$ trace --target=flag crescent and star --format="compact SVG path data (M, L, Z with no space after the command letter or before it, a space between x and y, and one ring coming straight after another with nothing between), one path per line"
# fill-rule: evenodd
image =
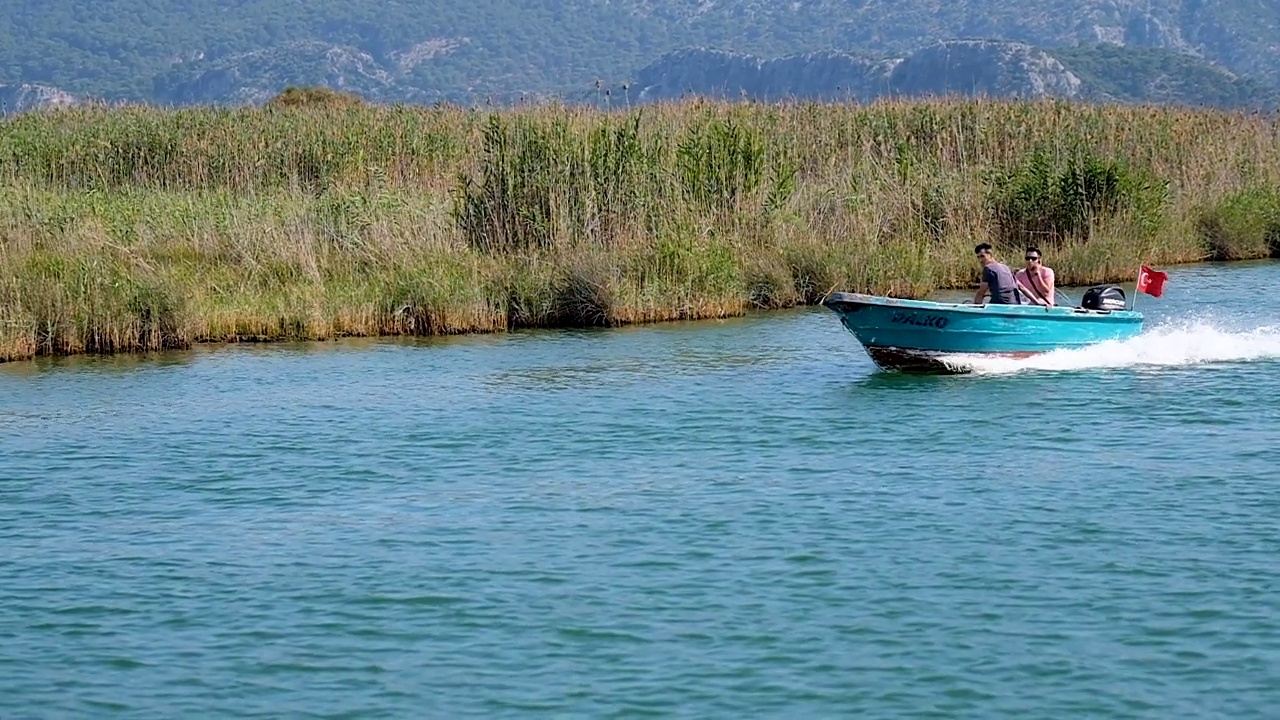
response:
M1167 273L1154 270L1144 265L1141 268L1139 275L1136 289L1140 292L1146 293L1155 297L1159 297L1163 294L1164 285L1168 278Z

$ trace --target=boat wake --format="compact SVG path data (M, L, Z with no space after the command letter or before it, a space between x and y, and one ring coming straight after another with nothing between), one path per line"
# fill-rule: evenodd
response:
M1063 371L1141 367L1174 367L1218 363L1280 359L1280 327L1271 326L1242 331L1225 330L1211 322L1195 321L1156 326L1136 337L1123 341L1109 341L1083 348L1058 350L1022 359L994 356L946 356L938 359L957 372L1000 375L1031 371Z

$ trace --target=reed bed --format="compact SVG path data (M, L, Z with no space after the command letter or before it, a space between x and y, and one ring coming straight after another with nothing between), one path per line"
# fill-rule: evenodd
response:
M1139 265L1280 256L1280 119L1266 115L1137 106L1091 106L1067 103L936 100L868 105L675 103L611 112L553 105L487 112L471 109L278 102L259 109L86 108L24 115L0 122L0 360L53 354L161 349L206 342L491 332L526 327L606 325L738 315L750 309L811 304L835 288L911 297L974 283L973 244L987 240L1012 259L1028 244L1040 245L1063 284L1127 280Z

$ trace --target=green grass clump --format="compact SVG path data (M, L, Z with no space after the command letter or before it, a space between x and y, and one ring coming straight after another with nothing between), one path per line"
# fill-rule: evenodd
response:
M1208 248L1208 258L1214 260L1238 260L1262 257L1280 258L1280 186L1250 188L1229 195L1201 211L1197 226Z
M869 105L681 103L614 112L553 105L496 111L370 105L297 93L264 109L80 108L0 120L0 358L181 347L200 342L491 332L527 327L590 326L725 316L818 301L833 289L918 297L938 288L968 287L977 277L972 245L988 240L1008 258L1027 244L1041 245L1062 284L1128 279L1139 265L1277 255L1280 127L1275 117L1172 108L1076 105L1063 102L924 101Z
M1105 225L1123 216L1136 220L1136 225L1129 229L1136 235L1152 235L1159 227L1169 197L1166 184L1130 167L1120 160L1077 151L1064 158L1052 158L1045 151L1037 150L1023 163L1011 171L996 174L992 181L991 206L999 239L1014 244L1025 238L1039 238L1041 244L1051 249L1071 241L1087 241Z

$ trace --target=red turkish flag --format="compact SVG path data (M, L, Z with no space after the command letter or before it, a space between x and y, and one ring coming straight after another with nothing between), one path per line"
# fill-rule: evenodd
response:
M1146 266L1142 266L1140 271L1136 289L1140 292L1146 293L1159 298L1163 292L1164 285L1168 277L1167 273L1156 271Z

